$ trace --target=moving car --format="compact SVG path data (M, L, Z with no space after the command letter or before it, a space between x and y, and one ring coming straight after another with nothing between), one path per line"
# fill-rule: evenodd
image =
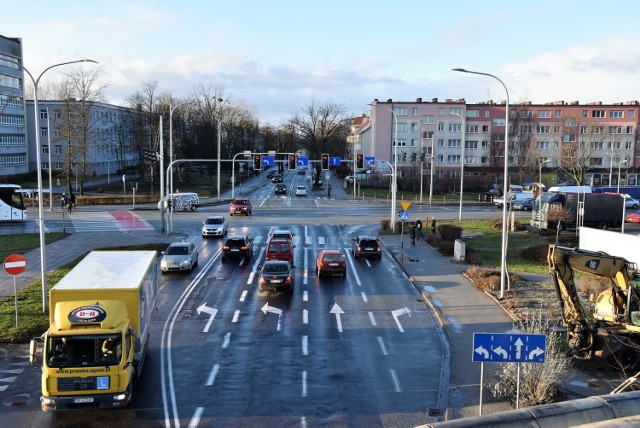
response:
M293 238L294 234L289 230L287 229L277 229L272 231L269 237L269 240L274 239L287 239L293 243Z
M288 239L276 238L271 238L268 243L265 254L265 261L278 260L285 261L293 265L293 246L292 242Z
M381 248L377 238L372 236L364 235L360 235L353 238L352 248L352 252L355 259L360 258L358 257L372 258L380 260L381 258Z
M502 190L500 189L492 188L483 194L485 202L486 201L493 201L493 199L502 196Z
M299 169L298 167L297 174L300 175L305 175L306 173L307 168L305 167L300 167Z
M274 177L275 173L275 172L271 170L269 171L268 172L266 176L268 179L272 179Z
M253 238L248 235L231 235L227 237L222 249L221 261L224 262L231 258L249 260L253 254Z
M164 273L171 271L192 271L198 262L198 253L194 244L190 242L179 242L170 244L168 248L163 253L162 251L163 256L160 263L161 272Z
M226 219L222 216L209 216L203 223L201 232L203 238L212 237L222 237L226 235L228 231L228 225Z
M274 192L276 194L286 194L287 190L287 188L285 184L283 183L278 183L275 185Z
M283 181L283 175L281 174L275 174L272 179L272 182L275 183L282 183Z
M307 196L307 191L306 186L301 185L296 187L295 194L297 196Z
M637 212L633 212L626 215L626 220L624 221L631 223L640 223L640 211L635 211Z
M512 209L515 210L528 211L532 210L533 206L534 200L533 198L528 198L526 199L514 200L511 204Z
M164 206L165 210L171 211L172 209L177 210L187 211L189 210L194 211L198 208L200 203L198 193L187 192L189 193L175 193L171 199L171 195L164 196ZM161 209L161 202L158 202L158 209Z
M252 206L250 200L246 198L236 198L231 202L230 209L230 215L232 216L235 214L244 214L248 216L252 213Z
M292 266L288 263L283 261L267 261L262 267L260 271L258 283L259 285L259 291L269 291L273 292L284 291L292 292L294 287L294 274Z
M332 274L330 275L338 274L346 277L346 260L343 254L338 249L326 249L320 251L316 259L316 273L319 278L324 274Z

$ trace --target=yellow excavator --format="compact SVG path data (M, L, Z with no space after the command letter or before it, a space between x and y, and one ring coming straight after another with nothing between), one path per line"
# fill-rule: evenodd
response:
M621 257L613 256L606 253L553 245L549 245L548 262L562 312L563 324L567 331L568 343L574 357L586 360L595 356L603 358L626 371L640 371L640 276L637 265ZM576 288L574 269L610 279L610 287L602 292L596 300L592 321L586 315Z

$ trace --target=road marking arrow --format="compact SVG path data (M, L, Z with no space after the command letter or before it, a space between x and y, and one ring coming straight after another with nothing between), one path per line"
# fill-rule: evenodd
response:
M274 313L278 315L278 319L277 330L279 331L281 328L281 323L282 309L280 309L276 307L270 306L267 301L267 303L260 309L262 310L264 314L270 313Z
M489 357L489 352L484 347L480 346L473 350L478 354L481 355L484 359L488 359Z
M493 348L493 352L499 355L505 360L506 360L508 359L508 355L507 351L500 346L499 346L494 349Z
M538 357L546 352L539 347L535 347L537 348L533 350L529 353L528 359L531 360L534 358Z
M217 309L206 306L206 302L205 302L197 308L197 313L200 314L204 312L210 315L210 317L203 331L204 333L208 332L213 320L216 315L218 311Z
M404 332L404 330L398 318L399 316L409 314L411 313L411 310L405 307L406 308L399 309L392 311L392 314L395 321L400 331L400 332Z
M340 317L344 312L341 308L336 302L330 311L330 313L331 313L335 314L337 323L338 329L339 332L343 332L341 321L341 317Z
M516 349L515 358L518 360L522 359L521 358L521 354L523 343L521 339L522 338L518 338L514 344Z

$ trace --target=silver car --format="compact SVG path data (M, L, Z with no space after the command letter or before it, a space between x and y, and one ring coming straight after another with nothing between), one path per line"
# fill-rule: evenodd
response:
M192 271L198 262L198 253L194 244L190 242L180 242L171 244L163 253L162 251L163 256L160 263L162 273L173 271Z
M209 216L203 223L201 232L203 238L212 237L223 237L227 235L228 225L226 219L222 216Z

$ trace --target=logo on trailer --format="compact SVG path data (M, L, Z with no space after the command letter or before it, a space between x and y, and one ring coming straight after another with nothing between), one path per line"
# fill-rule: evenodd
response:
M75 309L69 313L68 319L72 323L84 323L99 322L103 321L106 317L106 313L101 307L97 306L84 306Z

